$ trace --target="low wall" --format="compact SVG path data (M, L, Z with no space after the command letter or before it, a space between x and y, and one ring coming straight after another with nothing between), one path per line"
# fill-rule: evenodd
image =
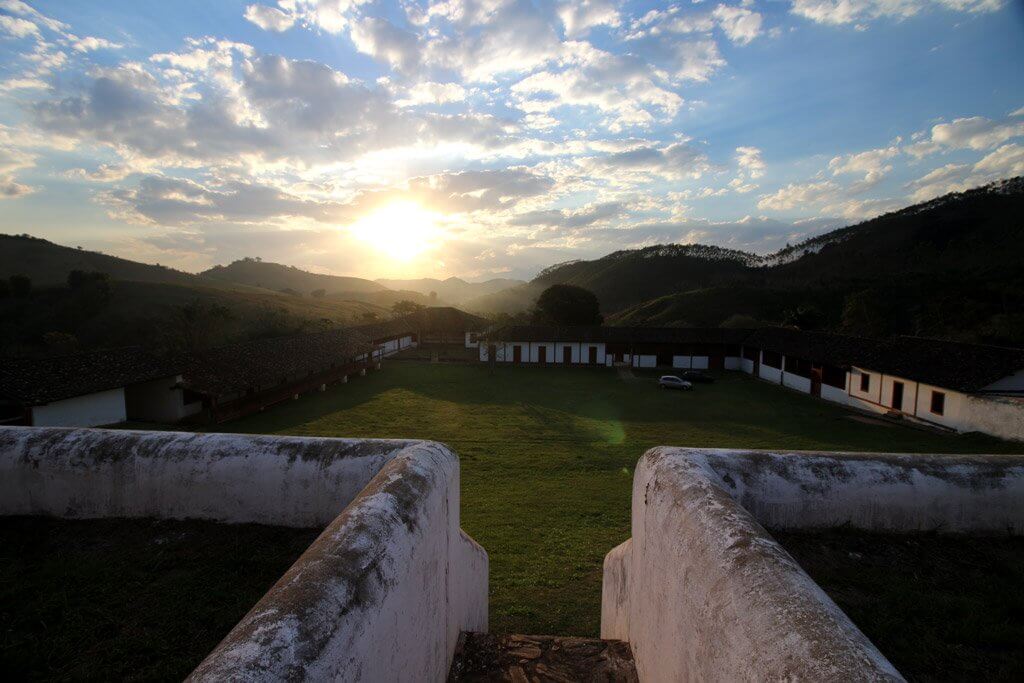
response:
M934 456L767 452L666 448L649 450L637 466L633 485L632 538L610 552L605 560L602 607L602 637L630 641L641 680L899 680L901 675L762 527L803 528L846 524L867 529L891 531L931 530L1003 533L1024 531L1024 456Z
M1024 441L1024 398L967 396L963 404L960 424L956 427L961 431L978 431L1005 439L1020 441Z
M445 680L460 630L487 630L487 554L459 529L459 470L457 457L441 444L420 441L331 439L13 427L0 429L0 514L43 514L85 518L106 516L192 518L298 526L327 526L321 535L193 673L191 680L277 680L299 678L354 680Z

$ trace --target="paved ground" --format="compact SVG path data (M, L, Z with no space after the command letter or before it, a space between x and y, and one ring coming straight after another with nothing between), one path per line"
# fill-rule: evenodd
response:
M645 450L656 445L923 452L1023 452L1024 446L986 438L949 436L897 426L866 424L849 419L850 411L737 373L720 373L715 384L699 385L689 392L657 390L658 371L633 371L638 380L624 383L611 368L498 367L405 361L385 363L384 369L235 422L216 426L215 430L329 436L427 438L449 444L460 456L462 476L462 521L464 529L483 545L490 557L490 624L492 632L595 636L599 633L602 564L605 553L630 535L630 500L633 467Z
M449 677L449 683L474 683L488 681L504 681L512 683L551 683L600 682L634 683L638 680L629 644L621 641L563 637L511 635L502 636L480 633L463 633L457 647Z

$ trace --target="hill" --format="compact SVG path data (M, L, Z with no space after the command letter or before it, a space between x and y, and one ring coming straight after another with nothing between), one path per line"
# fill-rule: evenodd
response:
M444 280L432 278L426 278L410 280L388 279L378 279L376 282L390 289L413 291L428 297L434 293L439 301L443 301L453 305L459 305L474 298L493 294L517 285L525 284L520 280L496 278L480 282L469 282L457 277L451 277Z
M1013 178L960 193L954 193L819 236L766 256L699 245L668 245L616 252L596 260L564 263L550 267L528 283L466 302L467 310L489 314L527 311L542 290L554 283L576 284L597 294L609 324L699 326L759 322L838 330L862 334L914 334L1015 345L1024 344L1024 219L1024 178Z
M107 272L112 279L129 281L188 285L196 284L197 276L156 264L145 264L92 251L58 245L46 240L25 235L0 235L0 277L6 278L15 274L22 274L31 278L34 285L40 287L63 285L72 270Z

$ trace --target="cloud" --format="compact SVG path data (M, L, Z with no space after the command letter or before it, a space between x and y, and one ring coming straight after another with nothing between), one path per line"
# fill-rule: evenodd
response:
M74 51L82 53L104 49L107 50L120 49L124 45L101 38L90 36L79 38L75 36L71 36L71 46Z
M659 119L669 119L677 113L683 102L681 97L658 84L652 77L652 71L642 59L629 55L613 55L583 43L571 51L573 55L566 68L560 71L548 70L537 72L514 84L511 91L519 108L529 113L547 113L559 107L568 106L593 108L610 116L607 122L609 128L615 132L625 126L648 125Z
M558 9L558 15L565 28L565 34L567 38L575 38L585 36L592 28L602 25L612 27L618 27L621 22L618 11L613 3L608 0L582 0L578 1L564 2Z
M467 90L457 83L441 83L426 81L420 81L409 87L402 98L395 102L400 106L413 106L425 104L441 104L449 102L455 102L463 100L466 96Z
M350 36L354 44L359 51L386 62L399 71L410 72L420 64L421 48L416 34L397 27L385 18L367 17L351 23Z
M736 147L737 164L748 174L750 178L758 178L764 175L766 165L762 158L760 149L755 147L746 146Z
M1001 146L973 164L959 164L951 163L934 169L918 179L907 184L907 188L912 192L911 197L914 201L925 201L952 192L961 192L993 181L1024 174L1024 146L1014 143Z
M32 36L37 37L41 35L38 26L31 21L21 18L4 15L0 15L0 30L15 38L22 38Z
M932 129L931 137L932 143L959 149L985 150L996 146L1012 138L1024 135L1024 119L1010 119L995 121L979 116L956 119L952 123L935 125Z
M287 30L293 26L296 20L296 16L292 13L286 12L278 8L264 5L254 4L246 7L244 15L245 19L265 30L277 32L282 32Z
M761 34L762 16L758 13L742 7L732 7L725 5L720 5L713 11L713 16L721 29L732 42L742 45L747 45Z
M43 26L52 31L59 32L69 28L67 24L51 18L43 14L20 0L0 0L0 9L15 15L28 17L34 22Z
M697 179L710 168L706 154L686 142L675 142L664 147L644 146L599 157L586 157L579 160L580 165L589 171L611 179L638 174L655 176L666 179L673 180L688 178Z
M913 16L932 5L938 5L949 10L974 13L998 11L1004 4L1004 0L793 0L790 12L818 23L836 25L857 24L881 18L902 19Z
M792 183L771 194L761 195L757 207L763 210L771 210L784 211L811 204L817 204L835 197L840 190L839 186L831 180L805 183Z
M837 156L831 159L829 163L829 168L834 175L847 174L863 174L863 188L877 183L893 169L890 160L897 156L900 151L898 146L894 145L889 147L870 150L863 152Z
M119 188L100 193L99 201L107 206L115 218L135 223L174 226L207 222L258 223L287 218L307 218L318 222L335 223L346 219L346 207L342 204L303 198L264 184L231 181L215 186L204 185L188 179L157 176L144 176L135 188Z
M509 220L509 225L529 227L568 228L574 229L586 227L598 222L604 222L622 215L628 209L623 202L604 202L573 210L559 209L538 210L525 212L518 214Z
M15 179L15 172L28 168L34 167L36 162L36 156L23 150L3 144L0 148L0 199L13 199L25 196L32 193L38 189L21 183ZM0 128L3 138L9 138L8 129Z

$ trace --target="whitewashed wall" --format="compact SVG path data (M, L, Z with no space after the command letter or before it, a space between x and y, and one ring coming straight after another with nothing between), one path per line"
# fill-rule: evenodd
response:
M743 358L736 356L726 356L724 360L724 369L728 370L739 371L743 369Z
M639 368L655 368L657 365L657 355L637 354L632 355L632 367Z
M446 447L432 442L331 439L94 430L0 428L0 513L68 515L83 518L108 516L190 518L298 526L327 525L326 530L199 666L189 680L292 680L445 681L460 631L487 629L487 554L459 529L459 471L457 458Z
M748 359L742 358L740 361L740 370L749 374L753 374L754 370L754 361Z
M124 388L116 388L104 391L54 402L41 406L32 407L32 425L37 426L50 426L87 427L123 423L127 418Z
M804 393L810 393L811 387L811 380L807 378L787 372L784 372L782 376L782 384L787 387Z
M821 386L821 398L844 405L848 405L848 396L846 390L835 387L822 383Z
M759 374L757 375L762 379L777 384L781 382L782 371L780 369L772 368L762 363L758 370Z
M683 369L691 369L693 357L686 355L674 355L673 358L672 367Z

